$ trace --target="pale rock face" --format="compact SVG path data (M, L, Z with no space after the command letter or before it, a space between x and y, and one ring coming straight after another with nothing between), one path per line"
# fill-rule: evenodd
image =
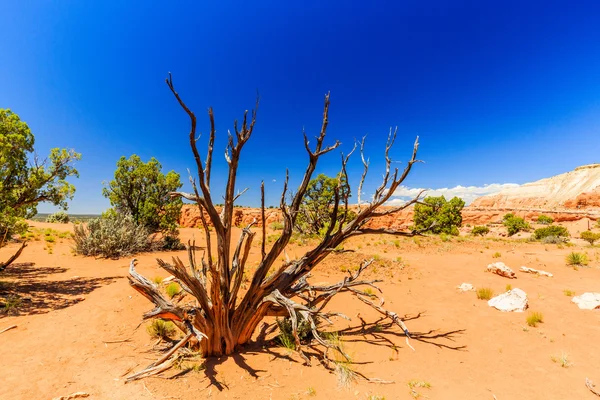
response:
M497 309L504 312L524 312L528 307L528 301L527 294L521 289L516 288L493 298L488 301L488 305Z
M577 304L580 309L588 309L586 310L600 309L600 293L594 293L588 292L579 296L575 296L572 300L573 303Z
M461 285L457 286L457 289L461 292L474 291L475 289L472 284L466 283L462 283Z

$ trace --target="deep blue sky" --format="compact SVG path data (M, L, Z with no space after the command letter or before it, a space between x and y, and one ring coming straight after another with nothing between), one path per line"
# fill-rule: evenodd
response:
M239 203L258 205L260 180L265 179L269 203L277 203L286 166L297 184L307 159L302 143L303 126L311 136L317 133L321 121L323 94L331 90L329 141L342 140L344 150L350 150L354 139L368 134L368 153L372 163L366 190L370 195L381 177L383 145L390 126L398 126L401 133L393 155L399 161L407 158L415 136L420 134L422 163L407 181L407 186L433 188L501 183L524 183L570 170L579 165L600 161L600 2L562 2L400 1L342 2L308 1L249 2L159 1L39 1L0 1L0 36L2 43L0 66L0 108L10 108L31 126L39 154L46 154L51 147L72 147L83 154L72 213L101 212L109 203L101 196L102 182L112 178L118 157L135 153L146 159L154 155L166 169L179 171L187 183L187 169L194 166L187 139L189 121L163 82L170 70L179 92L199 118L199 130L208 132L207 106L214 106L218 133L213 191L217 194L223 184L225 136L234 118L241 118L243 110L253 107L256 90L260 90L261 102L255 134L245 149L239 176L240 187L252 187ZM336 174L340 157L333 153L320 164L319 172ZM349 169L355 187L361 171L358 157Z

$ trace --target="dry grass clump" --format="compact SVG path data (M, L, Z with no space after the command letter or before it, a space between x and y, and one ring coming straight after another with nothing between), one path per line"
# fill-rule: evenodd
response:
M173 282L166 286L165 291L167 295L171 298L175 297L176 295L180 293L181 289L179 285L177 283Z
M551 360L556 363L558 363L561 367L566 368L567 368L572 365L572 363L569 359L569 357L567 353L563 352L562 351L560 356L551 356Z
M526 320L527 324L532 327L536 327L538 323L543 323L543 314L540 312L532 312L527 316Z
M150 336L154 338L158 338L162 340L168 339L175 334L176 330L175 325L171 322L157 319L153 320L151 324L147 326L147 331Z
M494 294L493 290L490 288L479 288L481 289L477 289L476 294L478 299L483 300L488 300L492 298Z

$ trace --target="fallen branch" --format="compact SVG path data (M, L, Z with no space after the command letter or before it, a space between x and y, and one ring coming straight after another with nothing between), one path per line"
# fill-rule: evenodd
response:
M600 390L599 392L596 388L595 390L595 385L592 381L587 378L586 379L585 384L588 389L595 395L600 397Z
M12 329L16 328L17 326L18 325L14 325L10 326L6 328L1 331L0 330L0 334Z
M69 395L57 397L53 398L53 400L70 400L80 398L85 398L90 396L90 394L85 392L76 392Z
M145 369L126 378L126 382L129 382L140 379L150 376L158 374L170 368L177 357L172 357L175 353L189 341L194 334L190 333L185 337L170 350L162 357L150 365Z

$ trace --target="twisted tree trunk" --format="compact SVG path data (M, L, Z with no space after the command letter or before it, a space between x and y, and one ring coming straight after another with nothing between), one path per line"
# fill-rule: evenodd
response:
M328 124L329 94L325 96L322 125L313 150L305 133L304 142L308 157L308 164L302 180L290 202L286 202L289 178L287 172L280 203L284 224L281 235L267 252L265 223L264 182L261 187L262 223L261 260L245 293L240 292L249 253L256 233L251 230L253 223L244 228L236 244L232 247L232 220L234 203L245 190L236 194L235 187L240 155L245 144L250 138L256 122L256 108L249 118L246 110L241 127L234 121L234 136L230 132L225 158L229 166L224 205L219 214L211 198L210 181L215 130L213 111L209 108L210 132L207 155L203 162L197 148L196 117L177 94L170 75L166 81L170 89L191 120L189 140L197 165L198 182L190 177L194 193L179 192L171 194L196 202L199 208L206 241L205 251L197 264L195 244L188 247L188 268L177 257L170 263L158 260L160 266L174 276L185 292L195 299L193 303L177 304L165 298L156 285L136 272L134 259L130 266L130 285L155 304L155 308L144 315L144 318L159 318L173 321L187 335L195 336L205 357L231 354L251 339L259 324L266 316L288 316L291 320L297 349L305 358L297 332L298 323L304 319L310 324L315 340L324 347L341 349L321 337L317 328L317 320L328 322L332 316L344 316L338 313L324 311L333 296L342 293L353 295L397 324L406 335L408 344L409 331L397 314L383 309L383 299L360 289L366 286L377 288L375 280L361 280L360 275L373 262L366 260L357 271L338 283L326 286L314 286L309 283L310 272L339 245L349 238L361 235L382 233L404 236L419 235L422 231L401 232L396 230L366 228L369 221L398 212L418 202L421 194L411 201L394 209L379 210L409 174L413 165L417 162L418 138L415 142L411 157L402 173L391 167L392 160L389 154L396 137L397 130L390 130L385 150L385 171L381 185L376 190L370 203L359 204L356 217L348 222L346 217L349 210L348 199L351 192L346 167L351 155L358 147L364 167L359 187L360 193L370 165L363 155L364 139L347 155L342 154L338 185L335 191L335 202L330 211L328 228L318 245L300 258L277 264L292 235L297 216L304 196L319 159L339 146L339 141L330 146L323 146ZM214 231L210 230L203 210L207 214ZM216 239L216 255L211 243Z

